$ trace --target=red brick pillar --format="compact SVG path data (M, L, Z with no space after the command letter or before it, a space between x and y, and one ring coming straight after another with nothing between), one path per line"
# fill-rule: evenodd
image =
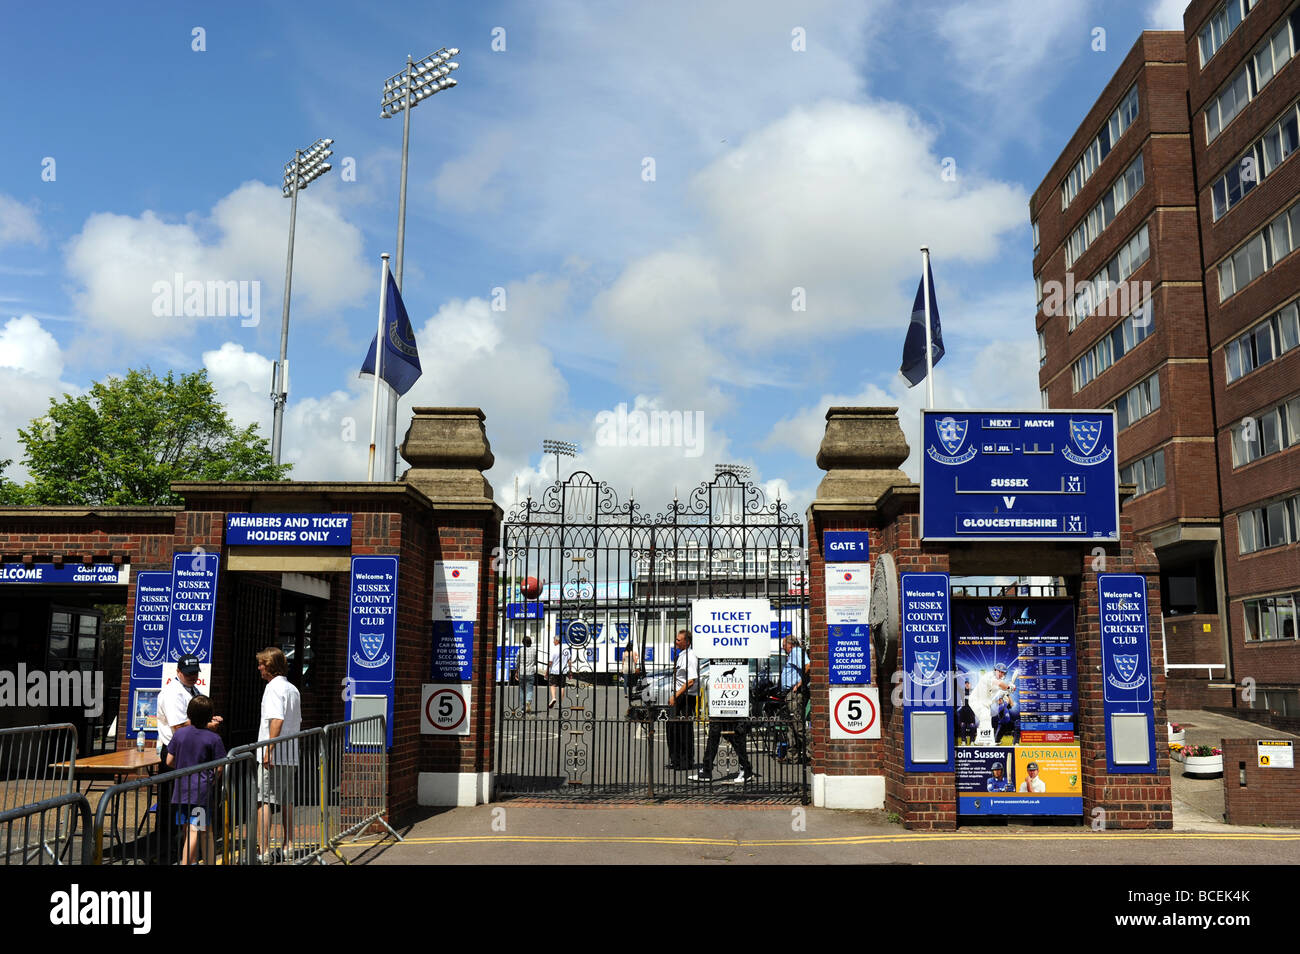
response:
M861 408L833 407L828 409L826 430L817 458L817 465L827 472L808 511L809 555L809 651L812 667L812 738L811 767L814 804L824 807L862 809L883 808L886 799L885 754L889 745L888 728L882 725L882 739L831 740L824 533L830 530L868 531L873 563L881 547L883 520L878 502L896 485L908 485L907 477L898 469L909 453L897 420L895 408ZM880 694L882 724L891 687L880 678L880 661L871 647L871 684Z
M1083 556L1082 577L1076 617L1076 657L1079 703L1078 735L1081 745L1084 815L1096 826L1107 828L1170 829L1173 822L1171 782L1167 738L1166 683L1162 642L1159 565L1148 542L1135 540L1131 515L1121 514L1121 541ZM1156 767L1155 774L1110 774L1107 764L1098 586L1098 573L1136 573L1146 576L1154 707Z
M413 465L401 479L423 492L434 504L431 529L422 550L426 585L432 588L435 561L470 560L478 562L478 596L473 647L472 679L464 685L470 694L469 733L461 736L420 736L418 768L418 801L425 806L470 805L485 803L491 798L495 687L496 613L496 560L502 511L494 502L492 489L483 474L495 462L484 427L485 414L478 408L416 407L400 453ZM423 666L420 682L428 682L432 647L432 621L423 621L424 650L416 655L417 665ZM419 731L418 699L414 731Z

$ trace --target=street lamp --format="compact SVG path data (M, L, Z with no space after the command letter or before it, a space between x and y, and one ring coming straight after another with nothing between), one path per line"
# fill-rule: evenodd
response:
M306 150L296 150L294 159L285 164L281 195L291 199L291 207L279 357L273 368L272 392L273 412L272 455L274 464L280 465L284 406L287 400L288 387L287 346L297 199L298 192L331 169L331 165L326 161L332 154L333 139L319 139Z
M403 141L400 180L398 228L395 256L394 279L400 293L403 279L404 242L409 144L410 114L412 109L425 99L443 90L456 86L458 82L448 74L460 67L451 58L459 53L459 48L440 48L417 62L408 54L405 68L385 81L381 101L381 118L391 118L401 112L403 116ZM397 396L392 394L389 402L386 429L385 453L391 449L393 456L388 471L390 480L396 480L396 434Z
M544 439L543 443L544 453L550 453L556 455L557 477L557 482L560 482L560 469L559 458L561 455L571 457L576 457L577 445L572 442L548 439Z

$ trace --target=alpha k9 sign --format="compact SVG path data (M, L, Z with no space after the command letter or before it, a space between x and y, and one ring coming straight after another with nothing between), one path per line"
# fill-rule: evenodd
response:
M922 410L922 538L931 541L1054 540L1118 540L1119 517L1115 414L1113 410L1031 411L968 411Z

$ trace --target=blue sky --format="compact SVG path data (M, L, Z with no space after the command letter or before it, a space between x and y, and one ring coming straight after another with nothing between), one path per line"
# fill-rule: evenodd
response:
M320 136L335 138L333 170L299 197L289 348L291 378L283 450L298 479L365 479L371 382L356 375L375 327L380 253L395 250L402 120L379 118L381 83L413 56L456 45L459 83L413 110L403 296L414 324L425 374L400 404L399 438L415 404L483 407L497 463L489 475L501 504L555 476L543 437L577 441L580 466L651 506L712 475L715 462L747 463L760 483L802 508L822 476L813 463L828 404L901 404L905 431L913 435L925 388L905 389L896 372L920 266L919 245L930 245L948 355L936 369L937 406L1037 407L1038 391L1028 198L1144 27L1180 27L1182 4L1028 0L997 3L556 3L311 5L146 3L11 7L0 43L0 129L0 459L15 458L9 476L24 477L17 432L57 397L133 367L208 371L237 423L257 422L269 438L271 361L278 352L289 204L278 192L282 165ZM155 282L243 280L259 290L257 318L154 315ZM631 446L601 427L621 405L679 413L701 427L672 435L680 446Z

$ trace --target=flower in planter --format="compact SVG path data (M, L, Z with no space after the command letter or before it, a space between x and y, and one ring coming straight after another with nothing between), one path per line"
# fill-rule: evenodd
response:
M1207 745L1198 745L1185 748L1184 754L1189 757L1203 757L1222 756L1222 751L1220 748Z
M1169 723L1169 728L1171 732L1176 733L1183 731L1183 727L1181 724L1174 722Z

